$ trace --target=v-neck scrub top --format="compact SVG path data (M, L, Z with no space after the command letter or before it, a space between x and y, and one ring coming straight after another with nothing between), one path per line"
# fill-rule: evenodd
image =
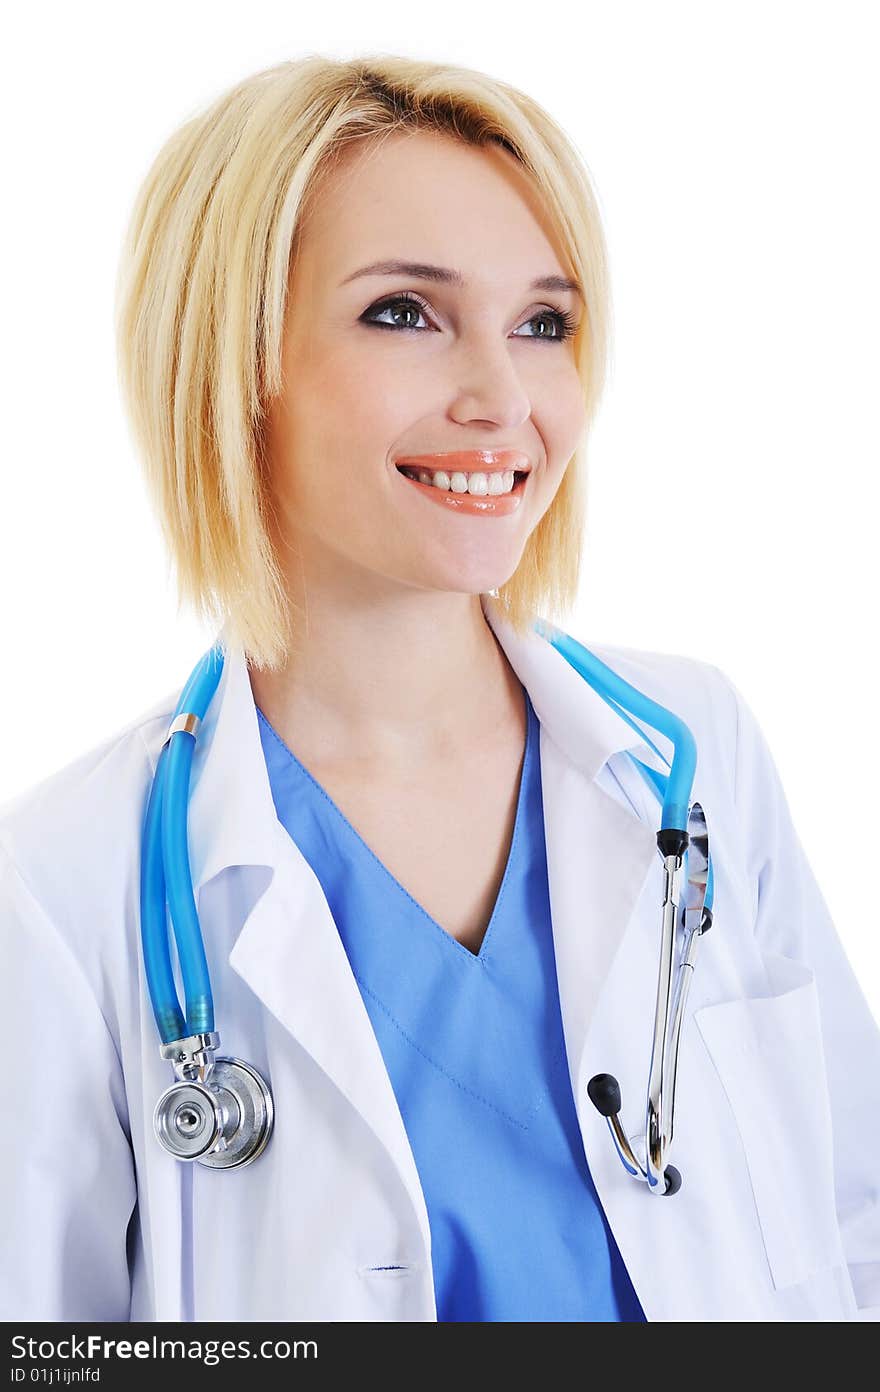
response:
M276 812L322 885L378 1041L404 1123L424 1193L432 1241L432 1263L438 1321L641 1321L645 1318L594 1189L575 1112L561 1021L546 866L538 720L524 687L528 719L514 830L503 879L479 953L473 953L439 925L379 860L327 793L280 738L258 708L259 728Z

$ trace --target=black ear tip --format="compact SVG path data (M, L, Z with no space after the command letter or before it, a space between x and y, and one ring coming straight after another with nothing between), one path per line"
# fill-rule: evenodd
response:
M621 1107L621 1098L620 1089L617 1081L612 1075L604 1073L594 1076L588 1083L587 1090L589 1098L600 1114L606 1117L617 1115Z
M666 1182L665 1195L671 1195L677 1193L681 1187L682 1181L682 1176L678 1169L672 1165L668 1165L665 1170L665 1180Z

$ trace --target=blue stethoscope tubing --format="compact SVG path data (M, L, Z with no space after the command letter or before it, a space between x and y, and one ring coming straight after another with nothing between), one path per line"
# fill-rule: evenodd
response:
M182 691L156 766L143 826L140 891L141 935L146 981L164 1057L173 1058L176 1043L200 1045L204 1052L186 1055L201 1061L202 1069L175 1070L179 1080L199 1078L207 1084L212 1045L216 1046L213 994L193 890L187 839L187 815L191 769L197 734L221 678L224 664L223 648L218 642L198 661ZM533 626L656 753L671 768L667 776L629 754L647 784L662 803L659 843L663 846L663 834L679 834L685 855L697 754L694 735L679 717L638 690L571 636L539 619ZM591 1079L590 1097L607 1118L625 1169L638 1178L657 1180L635 1159L616 1119L620 1108L619 1088L610 1074ZM181 1011L171 961L166 905L172 924L185 998L185 1014ZM672 765L632 717L636 716L669 738L674 748ZM705 923L710 923L714 889L712 865L706 842ZM164 1093L165 1111L160 1139L167 1149L170 1101ZM249 1064L235 1063L252 1074L267 1095L269 1090ZM681 1177L671 1168L676 1184L667 1179L666 1192L675 1192ZM173 1152L180 1159L203 1159L203 1155ZM604 1092L593 1087L602 1079L607 1083ZM227 1133L234 1134L227 1115ZM221 1164L216 1157L203 1163Z
M208 968L193 892L187 837L187 814L191 769L196 737L194 732L179 730L166 741L159 757L144 824L141 872L141 921L143 954L148 987L158 1031L163 1044L214 1029L214 1004ZM224 663L223 648L217 643L197 664L184 687L172 719L172 726L183 713L191 713L202 721L219 683ZM166 898L172 922L185 995L186 1016L181 1012L171 964L166 915Z

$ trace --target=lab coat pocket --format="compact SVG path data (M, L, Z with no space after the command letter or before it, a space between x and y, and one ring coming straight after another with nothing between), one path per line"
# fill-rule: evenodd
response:
M738 999L697 1009L693 1015L726 1093L742 1143L774 1288L779 1289L806 1280L812 1273L843 1261L834 1190L832 1133L818 997L814 973L808 966L786 957L768 954L765 958L772 995Z

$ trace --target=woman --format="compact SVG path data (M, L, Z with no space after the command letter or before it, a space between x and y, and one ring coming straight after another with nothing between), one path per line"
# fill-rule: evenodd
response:
M576 673L533 622L569 608L576 591L584 505L583 441L600 396L606 350L607 294L603 237L587 174L564 134L531 99L480 73L394 57L336 62L313 56L251 76L176 133L159 153L138 197L120 272L119 345L125 399L184 597L222 630L223 676L196 738L188 816L190 866L224 1053L248 1061L271 1086L275 1125L262 1153L234 1170L178 1160L157 1142L152 1112L174 1074L160 1052L140 948L139 880L145 811L179 689L82 759L6 807L0 826L6 1056L21 1055L36 1000L55 1025L43 1058L14 1072L9 1108L27 1142L25 1159L3 1148L7 1319L439 1321L845 1320L880 1314L880 1240L876 1204L880 1039L797 839L773 762L749 708L719 669L690 657L602 648L609 666L688 724L699 750L695 789L711 825L716 915L693 978L682 1035L674 1150L684 1182L666 1201L626 1174L586 1084L608 1068L619 1078L629 1133L636 1132L651 1044L662 877L656 801L628 755L661 772L665 758Z

